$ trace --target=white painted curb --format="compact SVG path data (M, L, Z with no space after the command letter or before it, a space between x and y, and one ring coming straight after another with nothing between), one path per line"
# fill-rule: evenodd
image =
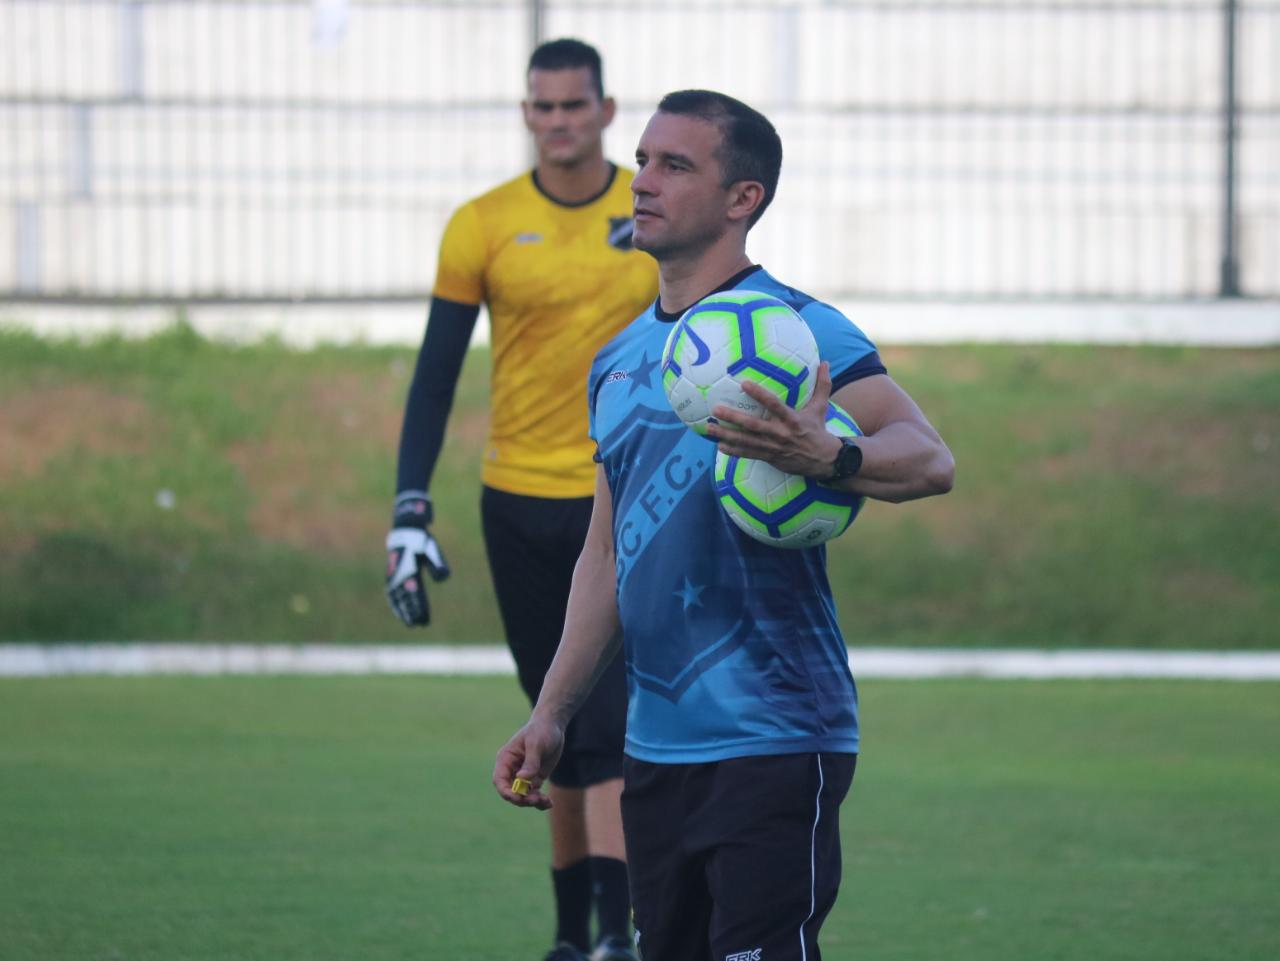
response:
M1280 300L1142 302L1138 301L1056 302L977 301L967 302L888 301L844 298L833 302L880 345L980 343L1155 345L1255 348L1280 346ZM270 335L295 348L308 349L324 344L420 345L427 311L425 302L418 304L189 305L186 319L201 336L218 341L252 344ZM136 337L152 336L173 324L174 308L156 306L126 307L19 303L0 304L0 326L28 330L42 336L91 338L108 334ZM482 311L471 343L489 343L487 312Z
M514 664L505 646L382 646L199 644L56 644L52 645L0 645L0 676L47 676L85 674L134 675L165 674L211 675L227 674L391 674L500 675L514 674Z
M379 646L199 644L73 644L48 645L0 644L0 677L39 677L77 675L341 675L364 674L513 675L515 667L505 646ZM857 679L968 677L1022 679L1082 678L1173 678L1248 681L1280 681L1280 651L1248 652L1097 650L895 649L897 648L850 648L850 665Z
M1222 652L1194 651L1185 652L1129 650L1027 650L850 648L850 665L855 677L900 678L973 677L1039 679L1064 678L1173 678L1235 680L1280 680L1280 651L1270 652L1226 651Z
M867 332L875 342L887 345L935 345L961 343L1144 345L1256 348L1280 345L1280 301L1246 301L1018 303L1014 302L924 303L881 301L841 301L835 305Z

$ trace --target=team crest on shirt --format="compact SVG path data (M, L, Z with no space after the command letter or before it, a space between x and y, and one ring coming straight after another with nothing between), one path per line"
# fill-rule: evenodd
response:
M633 249L633 241L634 223L633 218L629 217L610 217L607 234L607 241L609 245L621 251L629 251Z

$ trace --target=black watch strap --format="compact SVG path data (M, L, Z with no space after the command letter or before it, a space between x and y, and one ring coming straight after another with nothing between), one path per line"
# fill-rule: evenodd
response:
M856 475L862 466L863 454L862 449L857 445L852 437L841 437L841 447L834 460L831 475L823 479L827 483L843 480Z

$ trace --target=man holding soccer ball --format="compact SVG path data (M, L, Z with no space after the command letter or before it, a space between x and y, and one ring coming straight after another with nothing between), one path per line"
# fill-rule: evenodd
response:
M657 289L654 261L632 248L630 172L605 159L601 135L614 116L615 103L604 95L597 50L577 40L558 40L539 45L530 58L523 114L537 151L536 168L465 204L455 212L445 230L425 337L407 402L401 437L393 527L388 537L387 595L394 612L410 627L429 623L425 578L444 580L449 569L430 529L433 508L427 494L466 349L482 302L489 307L493 352L491 427L483 464L481 512L488 559L503 623L524 692L534 702L561 635L571 576L590 521L595 468L582 403L592 356L598 348L651 302ZM628 883L619 809L627 689L621 659L604 667L601 681L565 735L566 750L550 776L552 877L556 906L556 942L546 961L631 961ZM594 907L597 936L588 933Z
M773 198L781 165L781 142L769 121L753 109L718 92L684 91L666 96L640 138L634 184L635 245L658 260L660 299L599 351L588 386L592 436L597 446L596 496L586 543L575 570L563 637L530 719L497 754L493 781L501 797L516 805L555 809L542 786L563 748L566 728L620 644L625 647L630 697L622 806L638 943L648 961L818 959L818 932L835 899L840 877L838 811L853 777L858 748L857 696L828 586L824 549L783 550L747 536L729 521L717 499L711 475L717 452L766 461L784 472L814 478L846 492L895 503L947 492L953 483L953 457L915 403L887 374L870 340L843 315L776 280L745 256L746 235ZM769 412L765 419L719 404L705 438L686 427L668 405L656 370L670 329L687 309L712 293L750 289L783 301L809 324L822 357L811 399L794 410L755 383L741 388ZM851 414L865 435L841 440L824 428L829 399Z

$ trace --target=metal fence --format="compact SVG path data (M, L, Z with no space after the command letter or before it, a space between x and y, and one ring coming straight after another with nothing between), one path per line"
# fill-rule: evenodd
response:
M763 109L780 128L787 154L778 201L750 237L751 255L816 294L838 296L1034 298L1280 296L1280 2L1057 0L818 0L479 2L409 0L0 0L0 298L11 300L186 301L423 299L431 288L438 237L453 206L524 168L530 155L518 112L525 61L534 37L572 35L594 42L606 57L606 84L622 106L608 139L610 155L625 162L658 97L672 89L701 86L724 90Z

